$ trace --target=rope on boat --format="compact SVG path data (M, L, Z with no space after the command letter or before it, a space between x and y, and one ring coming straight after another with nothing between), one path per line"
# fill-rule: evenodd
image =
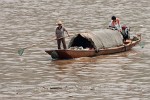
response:
M101 51L99 49L95 49L95 53L99 53Z
M127 49L125 45L123 45L124 47L124 51L127 51Z

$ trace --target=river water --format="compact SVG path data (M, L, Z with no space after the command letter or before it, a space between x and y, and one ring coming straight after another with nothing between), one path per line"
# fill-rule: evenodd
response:
M150 100L150 38L150 0L0 0L0 100ZM50 56L43 51L46 49L53 49L57 48L56 41L53 41L54 37L54 33L56 26L56 22L58 19L62 20L67 30L72 34L83 32L90 32L97 31L101 28L106 28L112 15L115 15L120 18L121 24L125 24L131 27L131 35L142 33L142 42L131 50L127 52L110 55L94 57L89 58L89 57L80 58L69 60L52 60ZM17 50L33 44L39 44L35 47L25 50L22 56L17 55ZM66 38L67 44L68 44L70 38Z

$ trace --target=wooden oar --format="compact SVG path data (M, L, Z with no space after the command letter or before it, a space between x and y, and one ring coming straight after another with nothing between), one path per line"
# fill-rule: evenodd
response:
M43 44L44 42L36 44L35 44L28 46L24 48L20 48L18 51L18 53L21 57L23 54L25 49L31 48L36 46L40 44ZM69 37L67 36L65 37L63 37L52 39L50 42L54 40L60 40L58 39Z

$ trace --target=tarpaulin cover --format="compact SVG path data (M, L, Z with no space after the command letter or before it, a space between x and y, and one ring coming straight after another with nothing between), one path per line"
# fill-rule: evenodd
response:
M105 29L100 29L99 31L90 33L80 33L74 36L70 41L68 46L69 48L71 47L78 46L76 47L82 46L84 48L93 48L97 49L106 48L114 47L118 46L123 45L123 38L120 32L119 32L115 30Z

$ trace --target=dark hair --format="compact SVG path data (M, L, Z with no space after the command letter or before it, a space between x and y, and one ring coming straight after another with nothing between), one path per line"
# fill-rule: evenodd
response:
M113 20L116 20L116 17L114 16L113 15L111 19Z

